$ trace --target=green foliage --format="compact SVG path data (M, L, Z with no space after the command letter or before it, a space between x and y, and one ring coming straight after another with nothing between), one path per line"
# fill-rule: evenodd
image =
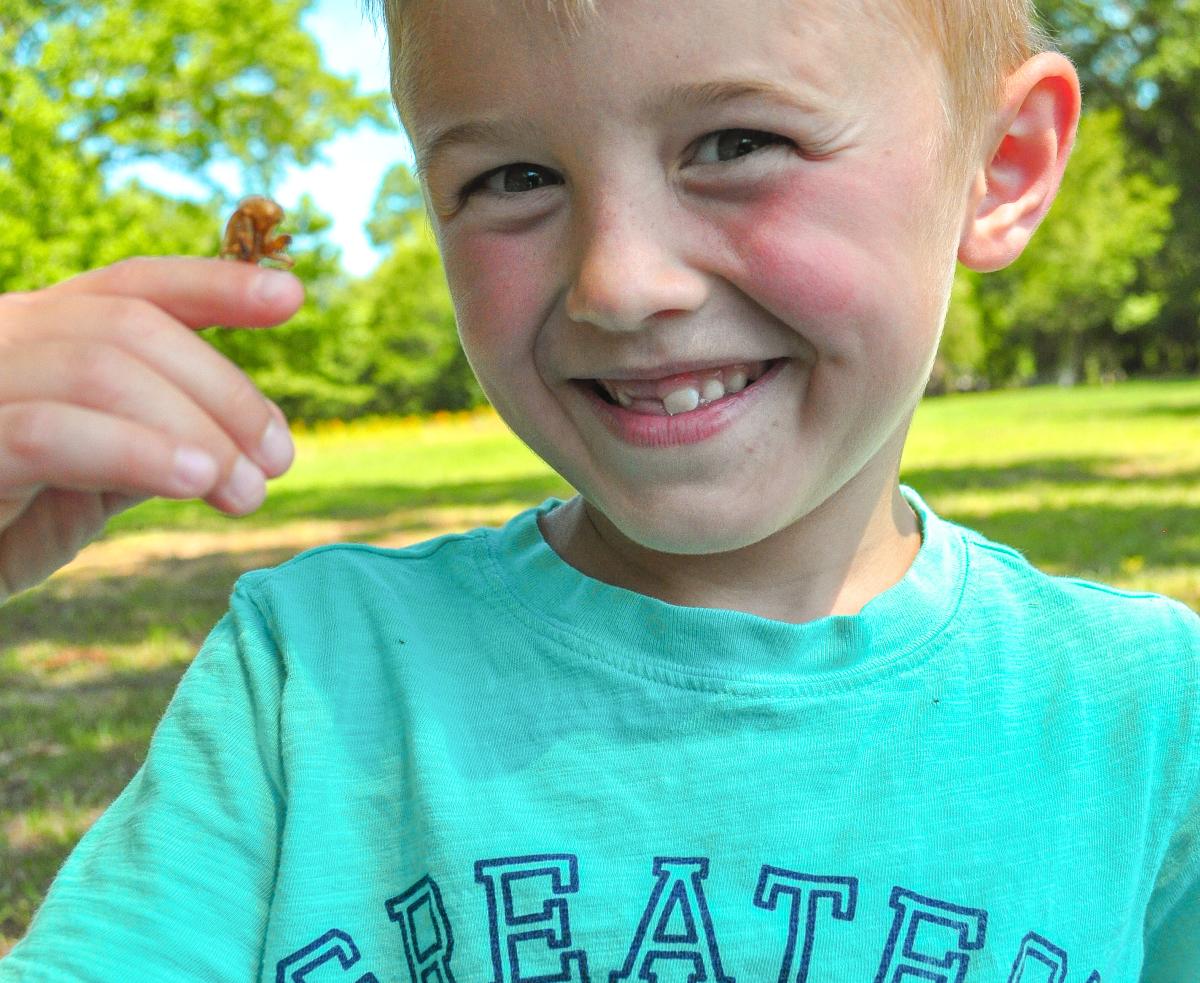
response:
M1142 263L1160 250L1171 225L1170 208L1178 193L1174 187L1159 187L1144 173L1128 171L1128 145L1122 133L1120 111L1112 108L1084 115L1074 153L1056 203L1020 259L1009 268L979 279L981 300L985 313L1005 345L1031 349L1043 379L1055 372L1061 381L1075 383L1083 373L1085 351L1103 349L1109 342L1119 312L1124 311L1123 327L1128 328L1130 317L1153 309L1160 301L1152 293L1132 294Z
M381 183L366 229L371 243L377 247L388 247L402 240L407 240L419 234L425 218L423 197L419 183L408 167L396 166L389 170Z
M933 376L926 392L940 394L949 390L964 390L974 388L978 383L987 350L985 335L986 326L977 298L978 275L962 266L956 273Z
M266 191L285 163L311 163L323 142L339 130L364 120L387 121L386 99L355 95L352 82L322 69L317 46L299 22L308 0L249 4L227 0L95 0L86 4L24 0L0 0L0 290L34 288L128 255L170 252L212 254L222 215L233 204L230 194L212 184L204 169L215 161L237 162L249 186ZM210 185L214 197L206 204L181 203L134 183L114 190L105 179L115 166L149 158Z
M1080 71L1086 102L1093 109L1116 107L1122 111L1131 169L1141 170L1161 185L1175 185L1179 192L1172 210L1172 224L1161 249L1142 264L1135 290L1155 293L1162 303L1152 326L1111 340L1128 371L1152 370L1195 371L1200 367L1200 204L1200 129L1195 125L1200 113L1200 0L1038 0L1038 5Z
M323 69L317 45L300 24L310 0L282 0L253 4L230 0L93 0L85 5L54 0L0 0L0 290L32 289L135 254L215 255L234 196L213 184L205 169L214 162L236 162L247 187L267 192L285 164L309 164L334 133L363 121L386 123L390 118L385 96L357 96L353 82ZM330 222L307 200L285 222L296 238L297 272L306 282L309 298L300 313L283 328L258 332L209 332L213 344L243 366L263 389L293 412L309 419L354 409L371 397L370 389L358 380L364 373L362 350L346 343L337 328L348 321L339 253L323 239ZM173 200L134 181L117 188L107 178L114 167L139 159L154 160L210 186L213 198L202 203Z
M311 0L275 0L269 3L246 3L241 0L95 0L87 4L44 3L32 17L24 0L2 0L0 22L4 27L1 69L21 98L12 104L17 120L34 110L50 143L69 146L79 158L96 167L149 156L203 178L203 167L215 160L234 160L245 168L255 186L268 188L285 163L311 164L320 146L340 129L368 118L382 124L389 118L385 99L355 95L353 81L323 70L316 41L301 28L300 19Z
M289 416L303 421L357 415L372 395L370 387L360 382L371 354L369 340L353 332L348 277L341 271L340 252L322 239L331 221L320 213L307 195L288 216L287 227L295 239L290 251L296 258L295 272L306 285L306 301L298 313L284 325L258 331L212 329L206 333L211 343L246 371Z
M1067 384L1121 367L1120 338L1152 323L1164 304L1163 293L1146 286L1146 267L1158 254L1171 230L1171 207L1179 192L1172 186L1159 186L1144 173L1131 170L1120 110L1113 108L1084 114L1073 156L1056 203L1018 261L1002 271L981 275L959 269L940 355L946 374L973 383L983 379L998 383L1054 379Z
M309 421L333 418L350 419L368 415L403 414L471 408L485 401L458 342L454 314L437 249L424 220L419 189L408 168L397 166L383 180L368 226L376 245L387 245L388 255L369 277L353 281L340 273L337 254L318 238L329 224L307 200L288 223L295 236L296 271L306 284L309 300L288 324L260 332L209 332L214 344L244 368L291 418Z
M367 227L376 245L387 244L389 254L367 280L355 285L353 303L361 336L369 339L373 354L365 379L375 391L363 410L369 413L410 413L442 409L460 409L480 405L485 401L458 341L455 317L437 248L424 217L423 202L416 180L405 166L396 166L385 176Z

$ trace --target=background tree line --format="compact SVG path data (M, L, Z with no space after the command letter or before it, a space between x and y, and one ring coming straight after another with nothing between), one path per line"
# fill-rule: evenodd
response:
M269 192L285 164L309 164L334 134L368 120L385 126L391 118L385 97L356 95L353 83L324 69L316 43L300 25L309 0L249 4L231 0L0 0L0 290L29 289L129 255L164 253L213 255L234 200L206 171L213 162L236 162L248 188ZM1086 110L1074 158L1059 199L1023 258L1007 270L982 276L960 269L930 391L1194 372L1200 367L1200 73L1200 0L1040 0L1038 8L1083 78ZM310 300L291 323L267 332L207 332L214 345L234 357L291 416L304 420L470 407L483 401L457 343L451 306L413 176L400 164L383 181L367 231L386 257L366 278L348 277L327 237L329 220L307 199L287 219ZM120 164L153 158L201 181L212 191L207 202L176 200L133 181L116 187L107 177Z

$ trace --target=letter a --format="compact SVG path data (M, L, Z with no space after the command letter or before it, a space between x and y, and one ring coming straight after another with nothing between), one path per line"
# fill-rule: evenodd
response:
M654 861L653 871L657 879L622 970L610 973L610 983L632 978L653 983L665 969L671 978L707 983L734 983L733 978L724 975L702 884L707 875L708 862L706 858L657 857ZM674 969L659 964L676 960L680 965Z

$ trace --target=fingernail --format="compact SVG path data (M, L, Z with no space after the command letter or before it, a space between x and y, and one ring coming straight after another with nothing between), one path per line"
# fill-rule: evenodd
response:
M277 270L261 269L258 274L258 278L254 288L257 298L266 304L275 305L285 302L294 303L296 298L298 283L296 277L289 273Z
M223 488L224 496L229 499L237 511L244 513L251 511L259 506L265 498L266 491L264 474L245 456L239 456Z
M290 465L294 456L294 447L289 431L274 418L269 424L262 437L257 456L259 462L267 473L273 476L281 475Z
M176 449L173 464L173 477L179 493L186 495L198 495L211 488L217 477L218 465L215 459L208 453L197 448L184 446Z

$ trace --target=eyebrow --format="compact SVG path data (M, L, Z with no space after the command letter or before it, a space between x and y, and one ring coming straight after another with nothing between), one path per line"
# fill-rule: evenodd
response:
M820 105L790 88L765 79L718 79L697 83L685 83L649 95L641 101L640 109L644 115L649 116L714 108L727 103L751 97L765 97L811 115L818 115L823 110ZM464 145L514 141L533 136L538 128L528 120L520 118L470 120L432 129L420 142L424 148L417 153L417 175L423 174L442 156L452 148Z

